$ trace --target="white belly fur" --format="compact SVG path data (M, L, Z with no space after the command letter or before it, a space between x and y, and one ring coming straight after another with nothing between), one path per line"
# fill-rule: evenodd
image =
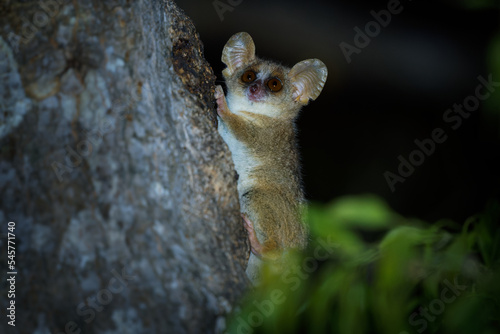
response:
M233 133L228 130L222 120L219 120L218 127L218 132L226 143L232 155L232 159L236 170L239 176L238 181L238 193L240 201L240 206L242 203L241 198L243 194L255 185L255 181L250 175L253 169L260 165L259 161L254 157L251 154L246 145L237 139ZM260 272L263 261L260 259L251 252L247 266L246 273L251 282L256 286L260 281ZM253 221L257 236L257 238L261 243L263 238L259 230L257 221ZM228 109L242 117L248 116L238 111L239 108ZM253 218L250 212L247 212L247 208L241 206L241 211L244 213L249 214L251 219ZM228 99L228 104L234 103L232 99ZM248 106L243 103L244 111ZM241 107L242 103L236 103Z
M221 121L219 121L218 130L219 133L227 144L232 155L232 159L236 170L239 176L238 181L238 193L240 198L248 189L254 186L254 180L249 176L253 169L259 165L259 162L250 154L249 150L244 143L243 143L236 138Z

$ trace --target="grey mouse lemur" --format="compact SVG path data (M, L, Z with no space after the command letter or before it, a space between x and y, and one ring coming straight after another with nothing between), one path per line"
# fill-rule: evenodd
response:
M227 87L227 97L225 97L221 86L216 86L215 95L219 120L218 131L230 149L235 167L238 174L238 191L243 220L248 233L252 251L246 272L252 282L257 283L259 278L259 269L262 260L278 261L286 249L302 249L306 247L308 239L308 230L302 221L302 210L304 202L296 140L295 120L301 107L320 95L327 77L327 68L319 59L310 59L299 62L290 69L279 64L257 58L255 54L255 45L250 35L243 31L232 36L226 44L222 54L222 61L227 67L223 72Z

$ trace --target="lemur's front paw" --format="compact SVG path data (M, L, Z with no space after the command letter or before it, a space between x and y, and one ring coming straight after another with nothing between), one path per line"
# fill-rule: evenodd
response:
M214 96L216 100L217 106L217 112L219 116L222 116L227 110L227 105L225 99L224 93L222 88L219 84L215 87L215 91Z

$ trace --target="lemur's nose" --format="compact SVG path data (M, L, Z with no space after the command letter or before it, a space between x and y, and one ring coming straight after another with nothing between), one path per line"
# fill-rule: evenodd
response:
M250 86L249 89L252 94L256 93L259 89L258 85L256 84L254 84Z

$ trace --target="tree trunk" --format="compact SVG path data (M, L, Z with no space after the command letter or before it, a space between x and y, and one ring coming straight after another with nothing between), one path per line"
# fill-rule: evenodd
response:
M33 0L29 1L4 1L0 8L1 23L0 54L0 193L1 253L0 268L2 277L0 333L212 333L224 330L226 314L231 311L247 284L245 270L248 248L239 213L234 169L227 148L217 133L213 94L215 76L203 56L203 48L192 23L172 1L150 0L135 1L115 0ZM8 239L16 256L7 257ZM15 308L15 327L11 325L13 300Z

